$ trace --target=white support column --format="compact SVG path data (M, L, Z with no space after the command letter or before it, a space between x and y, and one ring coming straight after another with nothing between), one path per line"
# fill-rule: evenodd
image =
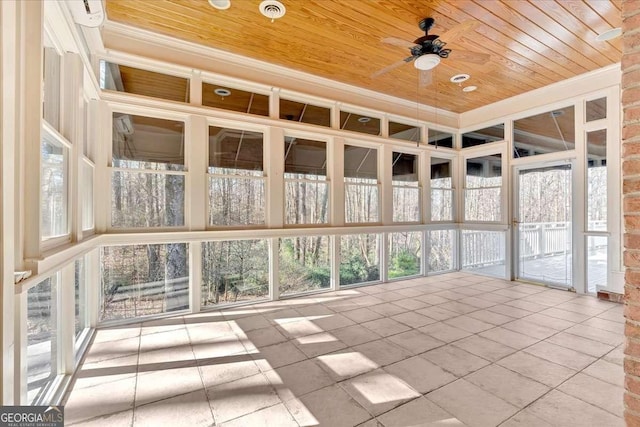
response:
M28 331L27 324L27 291L14 296L16 309L14 313L14 318L13 322L15 339L14 380L14 401L16 405L27 405L27 335Z
M186 124L187 131L185 136L186 138L186 163L188 172L186 179L186 188L187 192L186 203L186 223L192 231L203 230L207 227L208 199L208 182L206 173L208 164L208 126L205 118L201 116L190 116Z
M330 179L330 210L331 225L339 227L345 225L345 197L344 174L344 139L336 137L328 143L327 158L327 167L328 179Z
M387 138L389 137L389 119L387 115L384 115L380 120L380 136Z
M15 221L19 221L19 207L16 189L18 182L15 175L19 176L18 149L16 142L20 131L18 125L18 97L17 84L20 74L18 47L19 21L19 5L16 1L8 2L0 2L0 174L0 241L0 314L1 324L0 331L2 352L0 370L0 405L14 405L15 352L14 337L14 320L16 312L13 275L16 265L22 259L18 228Z
M572 174L572 224L572 240L571 244L572 254L572 284L577 293L582 294L587 293L586 278L586 253L585 249L586 241L585 237L586 223L586 206L587 192L586 161L587 157L586 142L586 137L584 129L585 111L585 102L581 100L575 103L575 143L576 159L571 166L575 169Z
M340 103L334 103L334 104L331 109L330 114L330 118L331 128L336 129L341 129L340 112Z
M41 255L40 245L41 241L40 206L41 178L40 163L42 99L42 82L43 70L42 53L43 31L43 2L39 1L18 2L22 15L21 23L22 59L21 64L25 65L21 72L19 101L21 104L21 120L23 133L19 143L24 147L23 167L24 192L21 196L21 200L24 205L23 229L24 235L24 257L27 261L40 259Z
M68 200L70 232L72 241L82 241L82 206L81 195L82 169L83 129L82 125L83 121L82 94L84 68L82 61L78 54L66 52L62 59L62 86L61 133L72 145L69 155L68 184Z
M75 358L74 350L75 336L75 262L71 262L61 270L59 275L60 279L56 290L58 307L57 313L58 335L58 373L65 375L70 375L74 372Z
M337 235L329 235L330 255L330 269L331 267L330 286L331 290L338 290L340 287L340 269L341 259L340 246L341 236Z
M87 270L86 275L87 279L86 283L87 301L87 313L90 328L96 328L99 320L100 302L101 277L100 260L100 249L96 248L87 254L85 267Z
M263 148L265 173L267 178L266 224L268 228L282 228L284 224L284 205L285 201L284 184L284 129L271 127L265 132Z
M392 175L393 151L392 147L384 143L379 150L380 154L378 158L378 174L381 185L380 197L381 217L381 223L384 225L391 225L393 222L393 198Z
M279 238L267 238L268 245L269 261L270 266L269 271L269 298L272 300L277 300L280 298L279 285Z
M622 197L622 179L621 175L622 161L621 144L617 143L621 140L621 109L620 90L619 86L613 86L607 93L607 145L606 149L607 161L607 229L609 233L608 244L608 262L607 287L609 291L624 294L624 288L623 244L622 239L623 232Z
M421 206L420 205L421 213L421 223L429 223L431 220L431 191L430 187L431 169L431 160L429 152L424 151L419 154L419 174Z
M202 105L202 98L203 96L201 72L199 71L194 71L190 79L189 88L189 103L193 105Z
M190 298L190 310L192 313L196 313L200 311L201 303L202 266L202 242L189 242L189 276Z
M383 283L388 281L388 272L389 250L389 233L385 232L380 234L380 279Z
M269 100L269 117L273 119L279 119L280 115L280 89L273 88L270 95Z
M428 237L430 232L427 230L422 231L421 260L421 273L424 277L428 274L429 268L428 269L429 264L428 260L430 251L430 246Z
M95 108L92 108L93 126L93 136L95 143L95 165L94 188L95 222L95 229L97 234L105 233L110 226L111 198L111 173L109 167L111 165L112 127L112 113L110 108L105 101L92 101Z

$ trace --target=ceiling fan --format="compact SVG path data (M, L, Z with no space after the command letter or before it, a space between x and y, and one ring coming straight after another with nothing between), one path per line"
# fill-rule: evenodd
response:
M413 62L415 67L420 71L420 85L425 86L431 84L431 70L439 64L442 58L448 58L453 53L455 59L466 62L483 65L490 60L490 55L482 53L456 50L455 52L445 47L447 43L443 40L451 41L472 30L479 25L479 21L466 21L456 25L441 35L429 34L429 30L435 25L435 18L428 17L419 22L419 28L426 34L411 42L393 37L383 38L382 42L390 45L409 48L411 55L372 74L372 79L397 68L406 63Z

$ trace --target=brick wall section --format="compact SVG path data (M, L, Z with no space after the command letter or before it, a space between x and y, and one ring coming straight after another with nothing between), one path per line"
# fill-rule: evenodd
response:
M640 427L640 0L623 0L622 5L623 24L622 95L623 120L622 139L623 210L624 218L624 262L626 270L625 279L625 333L626 339L624 369L626 374L624 403L626 425L632 427Z

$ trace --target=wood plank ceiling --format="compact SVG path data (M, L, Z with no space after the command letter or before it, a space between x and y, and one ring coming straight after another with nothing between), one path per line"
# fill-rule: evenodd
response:
M231 8L217 11L204 0L106 0L107 19L324 77L390 95L460 113L618 62L621 58L621 38L600 42L595 40L596 35L621 25L620 0L508 0L504 1L482 0L282 0L287 10L286 15L272 23L258 12L259 0L231 0ZM384 43L382 39L392 37L412 41L425 34L418 28L418 22L425 17L434 17L436 22L431 34L443 34L462 22L477 21L475 28L445 42L454 52L432 71L432 84L420 86L418 71L409 63L376 77L371 77L373 73L410 55L409 49ZM479 65L463 61L462 50L490 54L489 63ZM448 79L459 73L471 74L471 78L462 85L477 85L477 91L465 93L460 85L451 83Z

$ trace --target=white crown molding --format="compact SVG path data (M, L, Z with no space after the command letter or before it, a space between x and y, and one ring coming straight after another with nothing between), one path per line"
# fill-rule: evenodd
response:
M621 80L621 73L620 62L589 72L515 96L495 103L459 114L460 130L468 129L488 122L501 121L519 116L526 111L556 103L568 102L594 92L620 84Z
M458 127L459 114L366 89L251 58L163 35L131 26L107 20L103 28L102 36L106 49L113 49L130 54L165 61L169 58L171 63L263 84L279 87L285 90L307 94L311 96L334 100L386 113L391 113L414 118L418 111L420 120L450 127Z

